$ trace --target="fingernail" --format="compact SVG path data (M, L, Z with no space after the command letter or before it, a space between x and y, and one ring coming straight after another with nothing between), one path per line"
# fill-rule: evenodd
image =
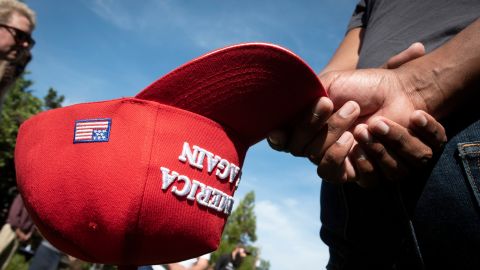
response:
M350 115L355 111L355 106L353 102L349 101L343 105L339 111L339 115L343 118L347 118Z
M343 133L341 137L337 140L337 143L343 145L350 141L352 135L350 134L352 133L346 132L344 133Z
M362 128L359 133L359 138L360 142L365 143L370 143L371 141L371 137L368 131L366 130L368 129Z
M281 144L282 140L281 136L278 135L278 134L271 132L273 133L268 136L268 141L272 144L279 146Z
M357 154L356 158L359 162L360 161L366 160L366 155L364 151L361 148L356 151L358 151Z
M366 160L366 155L362 153L363 154L358 154L357 158L356 156L357 161L362 161Z
M271 143L277 145L278 143L278 142L274 137L270 136L269 135L268 139L270 142Z
M389 131L389 126L384 122L380 120L375 123L374 122L374 127L376 131L383 135L386 135Z
M420 114L420 115L417 119L416 124L421 127L425 127L427 124L427 119L424 115Z

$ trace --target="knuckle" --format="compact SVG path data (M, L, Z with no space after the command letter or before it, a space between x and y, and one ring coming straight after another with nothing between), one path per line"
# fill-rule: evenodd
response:
M340 163L336 156L331 152L326 152L324 156L322 164L323 163L331 166L338 165Z
M342 130L341 126L336 121L332 121L328 123L327 128L328 133L333 134L337 134L341 132Z
M370 164L363 164L360 166L358 166L358 169L361 171L362 175L365 175L365 177L370 177L368 176L374 175L375 171L373 166Z
M329 183L336 184L340 182L337 176L335 175L334 174L331 169L323 167L324 166L319 165L317 169L317 175L324 181Z
M328 182L338 182L339 165L337 160L334 155L328 153L324 155L322 159L319 163L317 169L317 173L320 177Z
M378 143L372 145L371 150L373 154L377 157L382 157L386 155L387 153L387 152L386 148L382 145Z
M395 141L400 145L406 145L408 142L407 138L404 133L400 133L396 136Z
M420 164L424 164L428 162L432 159L433 155L433 151L429 148L425 148L417 152L416 159L417 159L422 163Z

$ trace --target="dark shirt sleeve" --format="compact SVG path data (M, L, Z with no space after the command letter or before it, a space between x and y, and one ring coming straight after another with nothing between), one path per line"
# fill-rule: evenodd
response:
M9 214L8 216L7 223L11 225L14 230L18 228L20 228L24 233L28 233L32 231L34 229L33 222L24 206L23 201L20 195L17 195L14 200L9 210Z
M224 255L222 255L217 261L215 265L215 269L213 270L222 270L228 262L228 255L226 254Z
M356 6L347 28L347 32L354 28L362 27L366 27L368 20L368 16L369 12L367 12L367 6L368 0L360 0Z
M14 199L12 204L9 210L8 218L7 221L11 226L15 228L18 227L20 222L19 217L23 207L23 202L20 196L18 194Z

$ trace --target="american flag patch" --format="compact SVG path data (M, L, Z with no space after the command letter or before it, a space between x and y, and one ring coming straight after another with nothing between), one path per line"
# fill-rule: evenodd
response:
M111 123L111 119L105 118L107 119L91 119L79 120L75 121L74 143L101 142L108 142L110 133Z

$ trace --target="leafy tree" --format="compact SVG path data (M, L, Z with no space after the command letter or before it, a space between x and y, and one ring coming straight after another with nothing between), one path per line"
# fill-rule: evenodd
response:
M250 190L240 202L238 206L228 219L224 234L222 236L222 241L233 244L234 245L240 243L248 244L257 241L256 230L256 217L254 212L255 196L254 192Z
M64 96L59 96L55 90L51 88L43 101L37 97L34 96L30 88L33 84L32 80L28 80L21 76L11 87L6 96L4 101L3 108L0 115L0 221L3 225L8 212L8 208L16 193L16 181L14 163L14 149L19 126L24 121L30 117L44 110L52 108L60 107L64 99Z
M52 109L62 107L62 104L64 100L65 99L63 95L60 95L60 97L57 93L53 88L49 88L47 95L44 98L44 109L49 110L47 109Z
M251 270L255 269L255 263L258 257L259 249L252 244L257 240L256 229L256 217L254 212L255 200L255 195L253 191L249 191L239 203L238 207L234 210L228 219L223 233L221 242L218 249L211 255L211 264L215 263L221 255L232 252L236 245L241 243L246 246L251 255L246 257L239 270ZM267 264L270 264L266 261Z
M269 270L270 268L270 262L265 260L261 259L260 264L260 266L255 269L257 270Z

